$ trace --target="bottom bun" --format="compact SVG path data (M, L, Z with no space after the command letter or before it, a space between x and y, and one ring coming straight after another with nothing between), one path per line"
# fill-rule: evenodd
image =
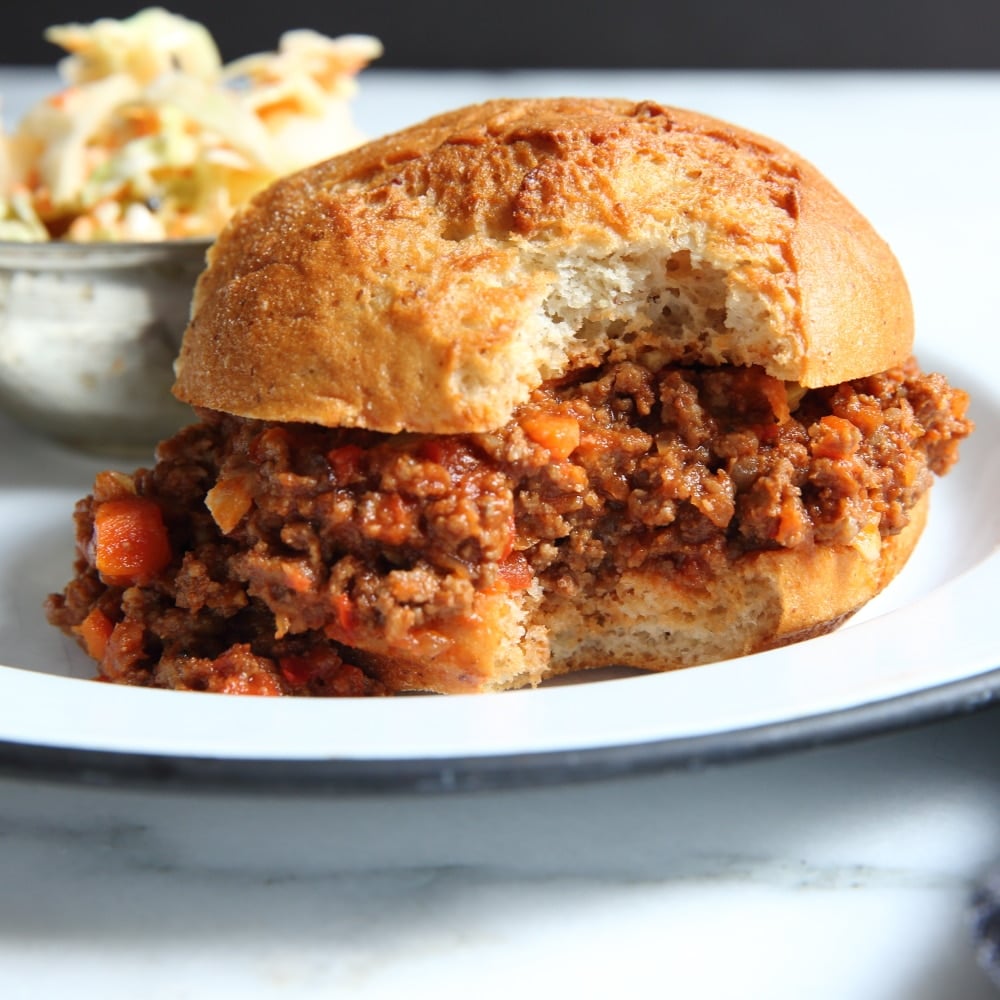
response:
M826 634L839 626L875 596L898 574L918 541L926 521L929 498L925 494L911 512L909 524L899 533L869 546L818 546L811 549L775 550L748 554L732 564L732 573L709 581L703 590L691 590L650 572L625 573L613 592L584 599L546 601L538 615L548 631L552 660L546 675L602 667L610 663L651 671L662 671L733 658Z
M908 525L898 534L882 539L874 532L863 543L755 552L733 561L730 573L709 580L697 590L650 571L625 572L611 590L565 598L533 592L480 594L475 614L449 634L437 633L440 650L422 649L416 660L373 649L366 668L391 690L454 693L503 690L532 685L557 675L612 666L660 672L743 656L830 633L864 606L895 578L913 551L926 523L929 497L925 494L911 511Z

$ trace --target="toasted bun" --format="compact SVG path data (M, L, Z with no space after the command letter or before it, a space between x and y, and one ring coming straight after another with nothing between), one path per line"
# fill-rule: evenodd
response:
M430 691L440 693L469 693L522 687L573 671L619 666L659 672L732 658L819 636L835 629L887 586L907 561L924 528L928 506L926 493L911 512L909 524L899 533L881 540L877 532L862 535L854 544L759 552L738 561L726 575L707 580L704 589L692 590L657 572L625 572L610 593L574 595L570 600L549 592L540 602L538 592L481 594L475 617L450 631L436 633L436 646L407 652L378 645L367 648L368 666L391 691Z
M637 572L624 574L613 593L582 601L548 600L545 619L553 654L549 674L597 667L613 663L654 671L702 664L737 657L827 634L849 618L893 581L909 557L925 526L929 499L926 493L910 513L910 522L900 533L881 540L876 532L865 536L854 544L759 552L738 561L727 575L709 581L704 591L688 590L661 574Z
M810 387L835 383L891 367L910 354L913 320L908 292L896 259L867 222L809 163L772 141L704 116L648 103L607 100L497 100L446 114L289 177L256 198L218 238L199 283L178 366L175 394L185 402L248 417L396 431L463 432L499 427L541 382L610 353L655 363L678 360L762 365L771 375Z

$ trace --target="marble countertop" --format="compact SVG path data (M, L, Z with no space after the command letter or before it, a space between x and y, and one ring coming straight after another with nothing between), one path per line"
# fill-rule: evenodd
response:
M976 961L970 910L976 886L1000 863L1000 708L987 706L977 712L829 745L710 766L481 791L414 793L223 791L117 784L100 772L52 781L9 770L0 780L0 991L4 1000L240 997L244 1000L349 997L759 997L775 1000L984 1000L997 992ZM364 81L356 112L364 129L376 134L452 105L501 94L614 93L695 107L779 137L820 164L836 163L835 180L891 239L909 273L927 277L934 256L948 281L966 264L992 274L1000 260L994 234L999 220L977 214L969 187L995 185L1000 165L1000 74L612 73L411 74L373 71ZM0 68L5 113L14 116L52 82L46 73ZM920 280L912 288L920 323L950 325L955 301L951 288ZM930 183L950 186L954 216L927 218L913 192ZM907 178L880 169L897 143L920 135L919 149ZM986 296L964 312L967 321L996 322Z
M405 997L766 997L770 1000L986 1000L996 993L976 961L970 918L975 884L1000 861L1000 708L844 745L683 773L638 775L609 781L466 794L289 796L203 793L7 780L0 782L0 980L6 1000L239 997L252 1000L346 996L360 1000Z

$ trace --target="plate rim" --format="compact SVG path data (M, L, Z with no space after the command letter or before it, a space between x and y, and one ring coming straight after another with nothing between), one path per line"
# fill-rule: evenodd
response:
M696 773L711 768L737 765L808 750L827 748L1000 708L1000 670L999 666L972 676L854 706L725 731L633 743L500 754L407 758L260 758L148 753L35 744L23 741L0 740L0 779L165 792L196 792L227 796L258 795L335 798L488 793L598 782L652 774Z

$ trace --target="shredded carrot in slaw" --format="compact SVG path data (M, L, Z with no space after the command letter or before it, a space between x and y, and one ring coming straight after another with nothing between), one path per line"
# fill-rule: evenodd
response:
M353 123L349 104L357 89L357 74L383 51L380 42L371 36L352 35L330 38L306 29L282 34L276 51L247 56L224 66L210 32L199 23L154 7L122 20L103 18L91 23L50 27L45 36L68 53L58 65L63 87L31 108L12 131L0 133L0 240L156 240L215 236L238 206L277 177L355 146L364 138Z

